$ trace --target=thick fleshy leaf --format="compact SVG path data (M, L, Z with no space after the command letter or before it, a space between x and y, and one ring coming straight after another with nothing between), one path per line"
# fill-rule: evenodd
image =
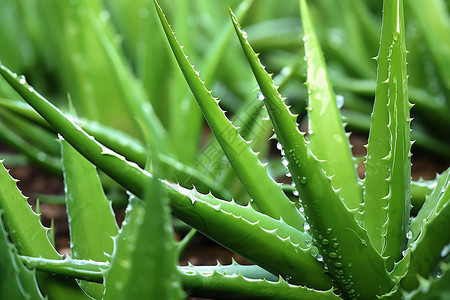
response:
M303 5L301 8L301 16L303 27L305 53L305 57L307 66L307 83L309 98L308 109L309 125L308 136L312 152L316 155L319 160L323 160L322 166L327 175L332 177L331 182L334 188L339 191L339 195L345 204L350 209L359 209L362 202L363 192L356 170L355 163L353 159L347 135L345 131L335 95L329 79L324 57L308 11Z
M66 194L66 203L69 225L72 257L76 259L90 259L102 262L107 261L113 250L113 237L117 235L118 231L111 205L104 193L99 179L95 167L80 154L66 141L61 141L62 150L64 178ZM86 282L81 282L82 288L90 295L100 299L103 294L103 286Z
M436 178L437 181L434 188L429 196L427 196L425 201L419 212L415 218L411 221L411 225L409 226L409 230L407 234L408 240L408 246L412 244L418 237L421 233L422 228L425 221L432 215L437 204L446 188L446 186L450 180L450 169L449 169L441 175Z
M393 284L384 267L384 260L371 245L366 232L356 221L352 213L347 208L331 185L331 180L326 175L322 168L321 164L311 151L304 137L304 133L299 132L295 117L286 106L271 78L262 65L248 42L235 17L231 14L232 19L241 44L264 96L264 103L269 113L278 140L283 147L290 172L299 192L308 222L304 226L310 229L314 243L320 252L318 259L323 261L328 270L343 293L350 297L373 297L377 294L381 294L390 289ZM367 280L368 276L373 279L369 285ZM376 286L372 282L377 282Z
M410 10L414 15L422 28L426 43L427 43L434 61L442 83L447 90L450 89L450 71L447 66L450 58L450 53L448 50L450 46L450 40L448 33L450 30L450 20L446 6L444 1L438 0L417 0L413 1L406 1Z
M429 198L434 205L429 207L425 204L423 208L423 214L419 213L420 219L416 219L413 224L414 234L417 235L416 226L420 224L420 233L416 240L412 243L406 252L410 252L411 256L408 272L401 282L401 287L409 292L419 286L418 276L425 278L429 278L441 258L442 249L450 243L450 236L447 231L450 225L450 180L449 171L441 177L437 188Z
M3 211L3 219L11 239L20 255L39 256L54 259L60 259L61 256L57 253L48 239L47 234L48 230L41 225L39 216L33 212L26 199L21 193L16 186L16 182L8 173L2 164L0 167L0 180L2 183L0 190L0 207ZM57 299L63 297L66 299L86 299L87 297L73 280L68 280L42 273L38 273L37 277L44 294Z
M311 248L307 244L311 239L309 235L289 226L282 220L276 220L265 215L257 212L251 207L243 207L231 202L219 200L210 195L204 196L194 191L185 189L179 186L166 183L171 206L173 214L181 220L197 229L207 236L219 243L254 262L274 274L281 274L293 282L320 289L328 289L331 285L330 279L325 275L322 265L310 254ZM0 72L21 95L75 148L84 156L125 188L137 196L142 197L146 186L151 175L100 144L82 130L69 119L63 115L60 111L28 85L20 83L14 75L5 67L1 65ZM243 236L247 238L237 242L234 236Z
M401 253L405 248L407 240L406 236L409 219L410 205L411 162L410 157L410 105L408 101L407 88L406 56L403 14L403 0L384 1L383 23L379 54L377 58L378 68L377 87L370 131L366 164L364 225L377 251L388 258L388 268L392 268L394 262L401 258Z
M404 293L404 300L444 300L450 297L450 264L444 264L440 267L442 272L438 278L431 278L427 279L421 278L419 279L420 283L419 287L415 290L409 293Z
M23 265L14 246L10 243L1 218L0 219L0 225L1 229L0 236L0 266L1 270L0 275L0 299L43 299L36 280L36 272L28 269ZM2 213L0 212L0 218Z
M130 202L126 218L120 233L115 240L115 247L111 259L111 268L105 273L105 294L103 299L124 299L129 297L133 299L183 299L183 293L177 270L175 266L176 259L175 243L169 217L169 212L161 183L156 178L150 178L145 194L145 202L133 197Z
M191 296L206 297L217 299L301 299L341 299L330 289L326 291L316 290L290 284L281 278L274 276L266 271L256 266L237 265L234 261L231 265L203 266L195 266L191 265L184 267L178 267L180 276L184 289L189 292ZM102 263L90 261L84 261L68 259L62 260L49 260L40 258L26 257L20 257L29 268L37 268L38 270L55 273L98 282L102 282L102 274L107 271L109 267L109 263ZM265 280L266 276L271 280Z
M248 143L241 137L236 129L227 118L219 106L217 101L207 89L190 63L176 39L159 5L155 2L160 20L177 61L212 131L219 142L230 163L256 205L260 211L272 217L277 219L281 218L293 227L303 231L302 225L305 220L295 207L293 203L286 197L281 188L269 175L266 167L259 160L256 153L252 151Z

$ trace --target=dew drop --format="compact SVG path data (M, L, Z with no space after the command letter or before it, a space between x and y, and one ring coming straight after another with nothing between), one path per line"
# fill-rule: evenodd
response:
M35 91L33 87L30 86L28 89L28 91L33 93Z
M300 178L300 182L303 184L306 184L307 180L308 179L304 176Z
M322 242L323 245L328 245L329 244L329 240L327 239L323 239Z
M103 10L100 14L100 19L103 21L108 21L110 18L110 14L107 10Z
M258 100L263 101L265 98L262 92L258 92L257 97Z
M293 190L293 195L297 197L299 196L299 193L296 189L294 192ZM304 210L304 209L303 208L303 210Z
M339 110L340 109L343 107L344 103L344 97L341 95L336 95L337 106Z
M446 187L444 187L446 186L442 187L441 191L443 194L446 190Z
M287 172L286 175L287 177L291 177L292 176L290 172Z
M333 252L330 252L329 255L329 257L335 259L333 258L337 258L337 253Z
M319 254L317 254L316 257L317 261L322 262L323 262L323 256Z
M304 212L304 208L302 205L299 209L299 211L303 213ZM298 192L297 191L297 193L298 193Z
M353 264L349 263L347 265L349 268L353 266L351 265Z
M336 267L341 268L343 266L341 262L336 262L335 265Z
M331 234L332 232L332 228L327 228L326 232L327 234Z
M305 222L303 225L304 230L306 231L310 230L310 226L309 223Z
M313 130L311 129L309 129L308 132L309 135L312 135L313 134Z
M282 145L278 142L277 142L276 146L278 150L282 150Z
M440 255L442 256L440 257L446 257L450 252L450 244L447 244L442 250Z
M412 238L413 236L413 235L412 231L408 231L406 235L406 237L408 240Z
M25 84L26 83L26 79L24 75L19 75L17 78L19 79L19 83L21 84Z
M37 159L40 161L45 161L47 157L47 154L43 152L39 152L37 155Z
M289 163L287 159L284 157L282 159L282 164L286 167L287 167Z

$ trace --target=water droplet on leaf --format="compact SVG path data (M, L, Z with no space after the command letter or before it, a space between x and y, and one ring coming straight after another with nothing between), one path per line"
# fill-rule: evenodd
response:
M305 222L303 225L304 230L306 231L310 230L310 226L309 223Z
M340 110L343 107L344 103L344 97L341 95L336 95L337 106Z
M265 98L262 92L258 92L257 97L258 100L263 101Z
M24 75L19 75L17 78L19 79L19 83L21 84L25 84L26 83L26 79Z
M413 235L412 231L408 231L406 235L407 240L408 239L410 239L414 236Z

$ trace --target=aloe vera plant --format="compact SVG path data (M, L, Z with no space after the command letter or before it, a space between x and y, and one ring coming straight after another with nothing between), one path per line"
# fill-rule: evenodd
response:
M105 38L100 46L121 84L119 88L129 110L136 115L141 141L126 134L61 111L20 77L1 64L0 74L17 93L34 109L8 100L1 103L9 117L18 124L39 124L41 132L58 133L62 152L62 171L57 163L41 162L64 175L71 241L72 256L62 259L49 240L49 233L29 206L4 167L0 168L1 183L0 190L2 267L7 284L0 289L5 297L64 299L122 299L126 298L180 299L189 294L202 297L230 299L423 299L448 295L448 267L447 260L450 237L446 230L449 220L450 174L448 170L431 183L411 181L410 105L408 91L403 0L384 0L383 19L378 56L377 86L366 160L366 175L363 181L358 178L355 161L315 29L306 0L300 0L308 95L308 132L300 132L298 121L250 44L236 17L230 9L231 24L258 85L259 92L251 107L257 117L230 121L221 107L222 103L212 95L179 44L159 4L155 1L156 16L162 25L162 31L154 30L165 35L178 65L216 140L208 147L220 146L219 160L224 154L250 200L245 205L232 198L240 193L225 189L227 173L216 185L216 177L202 176L202 169L192 167L180 149L172 151L163 126L155 117L165 115L145 95L145 90L125 66L117 49ZM176 261L192 234L177 244L174 240L168 211L174 216L218 243L250 260L255 265L177 266ZM293 195L289 195L271 176L267 166L252 148L258 147L259 138L250 143L251 134L234 126L240 121L247 131L259 116L267 114L282 156L282 162L292 180ZM124 224L119 230L97 174L97 167L129 192L130 197ZM428 194L416 208L417 216L410 218L411 194ZM25 150L27 143L4 128L2 135ZM183 129L172 123L173 134L180 135ZM99 36L104 24L99 23L94 31ZM92 16L84 16L88 22L96 22ZM225 34L218 47L228 41ZM180 173L173 177L167 170ZM144 59L136 55L136 64ZM206 75L213 78L210 68Z

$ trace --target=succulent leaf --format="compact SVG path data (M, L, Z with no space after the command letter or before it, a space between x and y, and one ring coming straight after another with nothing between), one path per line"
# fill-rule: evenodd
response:
M284 299L341 299L330 290L324 291L316 290L305 287L290 284L280 277L277 282L267 281L263 279L249 279L240 274L227 275L220 272L213 272L208 274L192 271L184 274L183 279L183 285L190 291L193 296L204 297L212 297L216 299Z
M448 264L443 264L441 272L442 274L437 278L423 279L425 278L419 278L420 285L417 289L413 291L408 293L404 293L404 300L442 300L450 298L450 275L449 270L450 268Z
M70 233L72 257L76 259L90 259L102 262L108 261L113 249L113 242L112 237L117 235L118 229L113 211L110 203L104 193L99 179L95 167L80 154L66 141L61 141L64 177L66 194L66 205L68 217ZM96 298L102 298L104 286L83 281L81 285L86 292Z
M309 125L308 136L312 152L316 155L318 159L323 161L322 166L327 175L332 177L331 182L334 188L339 191L339 195L347 207L352 210L359 209L362 202L363 192L356 170L347 135L344 128L337 101L336 96L332 88L328 75L322 51L309 14L305 1L301 1L301 14L305 52L305 56L307 67L307 84L309 97L308 108Z
M448 233L448 228L450 221L450 181L449 170L444 175L439 178L438 185L432 195L428 198L430 202L430 206L434 203L433 207L428 207L426 203L423 208L423 213L420 213L412 225L415 232L411 235L417 236L417 230L420 225L420 232L416 240L413 241L407 251L410 252L411 256L408 272L401 282L401 287L409 292L419 286L418 276L425 278L430 277L433 270L438 263L441 257L441 253L445 246L450 243L450 236Z
M359 226L354 217L342 201L337 192L332 187L330 178L324 172L320 162L311 151L302 133L298 129L295 116L289 111L274 85L270 75L266 72L252 49L233 14L230 14L243 49L252 68L264 96L264 103L269 113L278 140L285 151L289 169L299 192L313 239L315 245L320 251L318 258L324 262L328 270L343 293L350 297L367 297L381 294L391 289L393 283L384 268L384 260L375 250L372 246L365 230ZM367 276L377 278L377 285L367 285ZM358 255L354 255L357 248Z
M242 266L234 263L226 266L221 265L200 267L190 265L185 267L178 267L183 286L192 296L203 297L211 297L215 299L319 299L340 299L331 289L324 291L311 289L304 287L290 284L278 276L278 278L265 271L256 266ZM36 268L39 270L100 282L102 281L102 273L107 271L109 267L109 263L102 263L91 261L85 261L68 259L62 260L49 260L41 258L25 257L20 257L29 268ZM266 280L264 276L268 276L271 280ZM261 278L259 275L265 275Z
M129 297L136 299L182 299L183 295L179 278L175 265L176 259L175 244L170 224L169 215L161 184L157 179L151 178L145 193L145 202L133 197L130 201L125 222L120 233L115 240L115 246L111 261L111 268L105 273L105 292L104 299L123 299ZM134 276L137 274L147 274L147 276Z
M219 106L217 101L207 89L190 63L176 39L160 7L155 1L159 17L173 52L186 79L212 131L219 142L230 163L252 199L260 211L276 219L282 218L293 227L303 231L302 225L304 218L283 192L281 188L269 175L265 166L261 164L256 154L239 134L237 130L227 118Z
M0 225L1 229L0 238L0 253L3 253L0 257L0 266L1 270L0 277L1 286L0 291L0 298L5 299L43 299L36 280L36 272L28 269L23 265L15 248L8 240L8 235L4 227L1 217L1 210L0 213Z
M388 268L392 268L395 261L399 260L406 245L410 208L410 188L411 176L410 149L411 145L410 136L410 118L409 113L410 107L407 94L406 52L405 45L403 13L403 0L384 1L383 25L379 53L377 58L378 68L377 87L370 131L366 164L364 225L377 251L388 258Z
M2 164L0 167L0 177L2 184L0 191L0 207L3 211L3 220L11 239L14 243L19 254L33 256L40 256L53 259L58 259L61 257L56 251L48 239L47 234L47 229L41 225L39 216L33 212L26 199L16 187L16 181L8 173ZM67 280L42 273L37 274L38 281L43 290L44 294L50 297L59 298L64 296L67 299L87 299L87 297L78 287L74 280Z

